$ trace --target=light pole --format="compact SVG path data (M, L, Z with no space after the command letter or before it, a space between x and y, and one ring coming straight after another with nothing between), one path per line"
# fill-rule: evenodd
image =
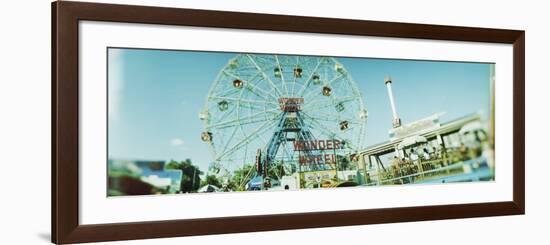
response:
M392 80L391 77L387 76L386 78L385 76L385 84L387 88L388 94L390 101L392 112L393 119L392 122L393 128L397 128L401 126L401 120L398 116L396 109L394 98L391 85L392 84Z
M336 181L338 184L339 180L338 171L339 166L338 161L338 157L337 157L334 145L334 140L335 142L334 134L332 138L333 144L333 154L335 163L336 171L335 170L336 174Z
M193 166L194 169L192 183L192 189L194 189L195 180L196 174L197 167L196 169L196 167L192 165L190 166Z

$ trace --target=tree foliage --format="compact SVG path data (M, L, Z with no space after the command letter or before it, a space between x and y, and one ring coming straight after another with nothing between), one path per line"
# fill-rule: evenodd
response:
M277 162L272 165L274 166L270 166L268 172L267 176L272 179L279 179L286 175L287 174L285 170L284 165L282 162Z
M218 187L222 187L222 180L221 180L214 175L207 175L205 179L201 182L201 186L210 185L212 185Z
M166 169L177 169L182 171L182 178L180 186L182 192L186 193L187 192L196 192L199 188L201 183L200 176L202 173L198 168L198 167L193 165L190 159L186 159L186 160L179 162L172 160L166 165Z
M255 167L252 165L244 165L244 166L234 171L232 176L228 184L228 188L229 188L236 191L242 191L246 189L246 184L254 177Z

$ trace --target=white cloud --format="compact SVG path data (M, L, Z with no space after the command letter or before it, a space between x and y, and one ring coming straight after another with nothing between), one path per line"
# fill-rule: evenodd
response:
M178 138L175 138L171 140L170 143L173 146L181 146L185 143L184 142L183 140Z

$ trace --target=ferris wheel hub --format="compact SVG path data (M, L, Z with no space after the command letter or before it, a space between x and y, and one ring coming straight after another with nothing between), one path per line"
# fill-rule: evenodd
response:
M279 103L281 111L288 112L293 112L300 111L302 106L304 102L304 98L279 98Z

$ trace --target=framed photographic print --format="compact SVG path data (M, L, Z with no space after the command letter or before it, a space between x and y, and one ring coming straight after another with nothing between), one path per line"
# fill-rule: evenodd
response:
M367 224L524 214L524 31L339 19L59 1L52 4L52 243L70 243Z

